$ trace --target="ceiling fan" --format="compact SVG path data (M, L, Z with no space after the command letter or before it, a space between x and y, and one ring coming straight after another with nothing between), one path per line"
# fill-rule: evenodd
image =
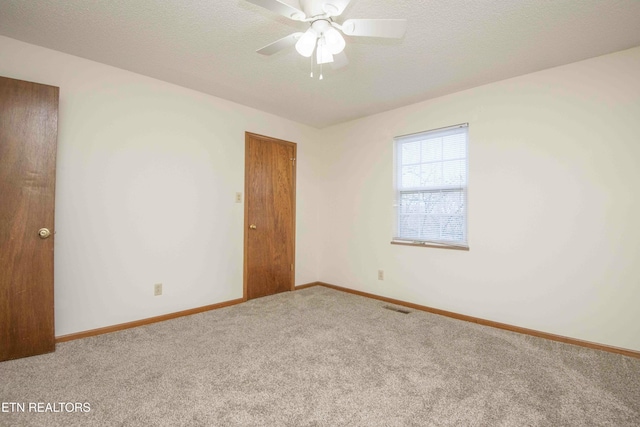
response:
M294 7L279 0L248 0L249 2L265 8L295 21L309 23L309 28L304 32L296 32L258 49L257 52L264 55L271 55L293 45L299 54L305 57L311 57L316 51L316 63L320 65L333 62L334 68L339 68L348 62L344 53L346 42L342 35L389 38L402 38L406 29L406 19L347 19L340 24L333 19L340 16L351 0L299 0L299 8ZM324 78L320 72L320 79ZM314 77L312 68L311 77Z

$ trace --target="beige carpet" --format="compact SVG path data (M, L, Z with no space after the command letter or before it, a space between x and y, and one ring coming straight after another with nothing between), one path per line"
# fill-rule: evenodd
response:
M640 360L535 338L415 311L405 314L384 309L385 303L320 287L259 299L231 307L125 331L59 344L56 353L0 363L0 403L22 403L26 411L0 412L0 426L352 426L640 426ZM54 403L88 404L89 412L65 412L65 405ZM62 410L62 412L28 412L30 402L36 410Z

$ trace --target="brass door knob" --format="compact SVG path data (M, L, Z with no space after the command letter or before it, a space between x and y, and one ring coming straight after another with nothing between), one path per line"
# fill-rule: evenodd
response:
M41 228L38 232L38 234L41 239L45 239L49 237L51 234L50 230L46 228Z
M254 224L252 224L248 227L251 229L257 229L256 225Z

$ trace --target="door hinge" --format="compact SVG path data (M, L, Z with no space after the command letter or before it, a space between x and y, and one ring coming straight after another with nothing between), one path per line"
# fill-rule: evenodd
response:
M291 271L295 270L294 269L294 264L291 264Z
M294 162L296 161L296 158L290 158L291 161Z

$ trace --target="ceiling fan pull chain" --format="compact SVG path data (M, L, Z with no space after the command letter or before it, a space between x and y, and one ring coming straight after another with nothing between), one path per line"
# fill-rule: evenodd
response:
M314 58L313 60L313 55L311 55L310 58L311 62L310 60L310 78L313 78L313 66L314 64L313 62Z

